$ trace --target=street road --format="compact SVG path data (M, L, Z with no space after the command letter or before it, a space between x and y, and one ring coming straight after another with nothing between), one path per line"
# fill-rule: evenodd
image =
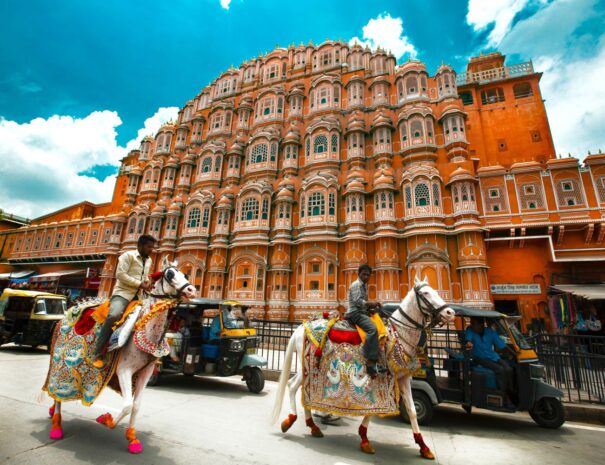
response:
M358 451L357 419L343 419L339 425L321 427L327 437L320 439L312 438L300 419L285 436L267 421L273 404L276 383L269 382L261 395L250 394L238 378L223 379L193 378L178 376L164 378L162 385L146 389L137 429L145 450L139 457L127 453L123 424L114 430L104 429L93 420L106 410L116 414L121 404L120 397L107 389L91 409L75 403L63 404L64 439L55 443L49 440L48 397L42 405L35 400L46 374L48 356L44 351L8 346L0 348L0 464L23 465L118 464L171 465L274 464L278 465L413 464L426 463L418 454L409 426L394 418L378 419L370 423L369 436L378 452L372 457ZM438 408L432 425L423 429L425 440L437 457L436 463L468 465L591 464L602 463L605 456L605 427L569 423L555 431L539 428L525 415L504 415L482 412L467 416L460 407Z

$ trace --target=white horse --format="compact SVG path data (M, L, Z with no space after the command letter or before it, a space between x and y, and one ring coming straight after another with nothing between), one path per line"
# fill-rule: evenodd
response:
M164 311L161 305L154 307L161 310L152 315L148 311L140 314L138 322L142 320L148 315L146 323L141 329L141 338L149 348L156 350L142 351L135 343L135 338L131 336L127 343L121 348L115 374L119 382L120 390L124 400L122 409L115 420L109 412L97 418L97 422L114 429L125 416L130 415L129 425L126 431L126 437L129 443L128 448L129 452L136 454L142 452L143 448L137 438L134 426L136 417L140 407L143 391L149 379L153 373L154 367L160 355L166 329L169 310L175 305L167 306ZM152 305L183 297L191 298L196 295L195 287L191 285L183 273L178 270L176 262L170 264L165 256L162 263L162 271L151 292L145 297L143 308L151 309ZM61 421L61 402L56 399L49 412L52 418L52 427L50 433L50 439L57 440L63 438L63 431ZM53 354L55 343L53 339L51 354Z
M454 311L448 307L435 290L430 287L426 280L420 281L416 278L414 288L408 293L394 313L390 316L389 321L395 330L395 337L402 341L408 356L414 357L422 330L437 323L443 324L452 321L455 315ZM277 421L281 411L286 385L289 389L291 414L280 424L284 433L290 428L297 418L296 394L303 381L303 372L301 368L290 380L290 373L294 352L302 356L305 331L302 324L295 331L289 341L286 352L283 370L280 379L274 409L272 415L272 424ZM417 417L412 395L411 375L404 375L397 380L402 398L413 430L415 442L419 445L421 456L428 459L434 459L434 455L424 442L418 424ZM367 429L372 415L366 415L359 428L359 434L361 438L361 450L366 453L375 453L367 437ZM323 434L312 418L312 413L310 409L304 408L306 423L314 437L323 437Z

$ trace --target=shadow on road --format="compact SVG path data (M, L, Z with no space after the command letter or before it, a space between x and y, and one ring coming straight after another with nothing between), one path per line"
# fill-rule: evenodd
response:
M218 377L211 377L176 375L167 375L162 377L160 383L155 386L148 386L148 389L169 391L187 395L206 395L226 398L239 398L243 396L264 397L269 394L266 390L258 394L251 393L243 381L238 381L242 378L236 375L231 377L222 378Z
M279 433L271 433L283 441L295 443L316 452L345 460L370 463L410 463L406 460L420 458L418 449L402 442L397 444L381 442L380 438L370 436L370 440L376 451L376 455L369 455L362 452L359 447L360 439L358 435L352 434L331 434L332 424L328 427L322 425L322 430L325 434L325 438L313 438L307 430L304 434L297 434L291 431L285 434ZM393 435L401 437L401 430L393 431Z
M0 352L6 353L10 353L27 356L38 355L48 355L48 353L45 346L40 346L36 347L16 345L11 344L9 345L5 345L0 347Z
M69 418L63 420L63 426L65 437L58 441L51 441L48 436L51 424L49 419L34 420L33 431L30 435L42 444L70 452L77 463L104 464L110 463L129 464L138 464L145 463L150 464L177 465L169 456L159 455L160 448L153 445L153 434L137 431L137 436L143 445L144 449L142 456L138 457L127 451L127 441L125 437L125 427L119 427L111 431L92 421L75 418Z
M420 427L421 431L444 431L451 435L467 435L471 433L474 437L500 439L503 432L513 432L527 440L552 440L565 438L576 435L573 429L564 427L554 430L540 427L528 417L496 414L488 411L475 409L471 415L453 406L443 406L435 409L435 413L430 425ZM372 423L406 428L412 434L410 425L404 422L399 417L373 418Z

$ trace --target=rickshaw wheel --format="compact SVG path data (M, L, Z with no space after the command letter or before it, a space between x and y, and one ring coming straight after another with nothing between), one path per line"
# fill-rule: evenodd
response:
M147 382L147 386L156 386L160 384L161 375L159 371L155 371L154 369L154 372Z
M260 393L264 389L265 381L264 376L261 369L257 367L251 367L248 374L246 381L247 386L250 392L255 393Z
M434 408L430 399L424 392L413 390L413 395L414 405L416 409L418 424L422 426L429 424L432 419L434 411ZM404 422L409 424L410 421L402 398L400 401L400 415Z
M560 427L565 421L565 411L563 405L559 399L552 397L545 397L540 399L539 399L529 411L530 416L538 425L545 428L556 429Z

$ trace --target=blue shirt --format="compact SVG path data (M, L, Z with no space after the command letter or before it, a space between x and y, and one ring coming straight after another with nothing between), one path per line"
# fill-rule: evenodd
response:
M500 350L505 348L506 344L500 337L496 331L491 328L487 327L484 328L483 335L480 335L468 327L465 332L465 341L473 343L472 352L473 357L490 360L496 362L500 360L500 356L493 348L494 346Z

